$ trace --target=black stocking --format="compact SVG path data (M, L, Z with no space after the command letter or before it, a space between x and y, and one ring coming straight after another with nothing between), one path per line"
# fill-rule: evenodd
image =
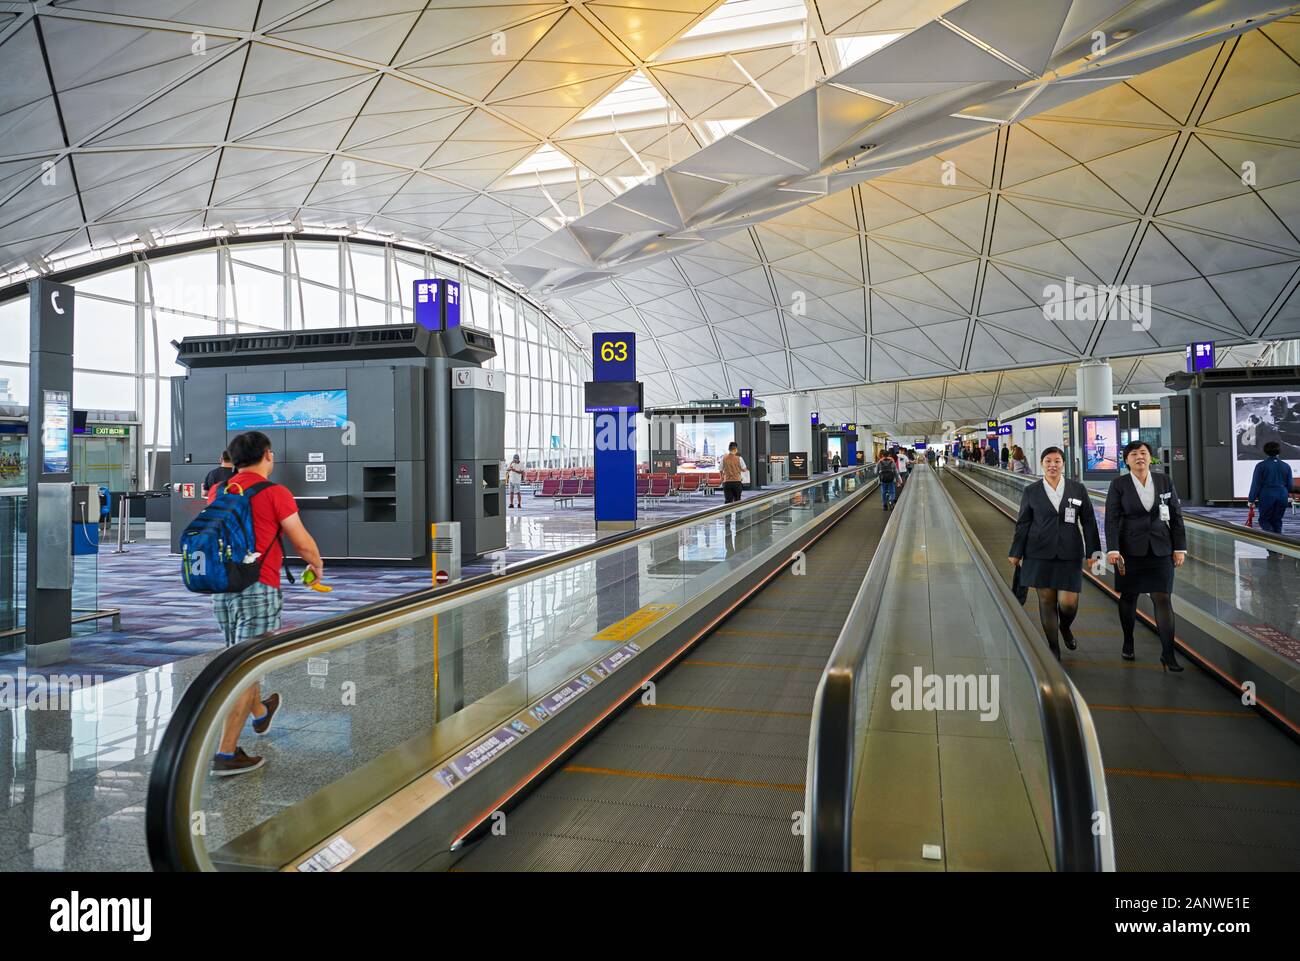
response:
M1037 590L1040 619L1045 636L1052 651L1059 659L1060 655L1058 633L1057 591L1053 589L1039 588Z
M1161 642L1162 652L1162 659L1170 663L1175 662L1174 643L1175 622L1170 595L1166 593L1152 593L1152 598L1158 634Z
M1125 654L1133 655L1134 647L1134 629L1136 621L1136 614L1139 595L1135 594L1124 593L1120 595L1118 604L1121 624L1123 632L1123 650Z

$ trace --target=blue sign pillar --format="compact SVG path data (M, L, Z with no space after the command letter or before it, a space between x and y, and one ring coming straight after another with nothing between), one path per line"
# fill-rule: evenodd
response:
M848 424L844 444L845 449L844 466L851 467L857 464L857 424Z
M415 324L434 331L453 328L461 324L461 307L460 286L458 282L444 279L422 279L414 281L413 303Z
M636 487L636 459L637 451L635 419L637 412L621 408L611 413L596 413L594 422L595 514L597 530L629 530L636 526L637 510ZM598 382L636 382L635 333L598 333L593 335L593 381Z

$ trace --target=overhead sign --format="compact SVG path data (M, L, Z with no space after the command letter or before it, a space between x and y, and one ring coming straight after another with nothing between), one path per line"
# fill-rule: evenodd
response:
M741 388L739 391L740 406L751 407L753 402L753 390L749 388Z
M1025 422L1025 429L1028 431L1032 431L1036 430L1036 417L1026 417Z
M443 313L443 327L449 330L461 324L461 295L459 282L444 279L439 282L441 286Z
M811 424L816 427L819 423L819 412L814 410L811 414Z
M1011 424L998 425L997 432L999 436L1011 436L1013 432L1013 428Z
M116 437L124 437L129 436L130 430L129 426L92 425L89 430L92 436Z
M996 433L999 425L998 420L988 420L986 423L987 429L987 433L991 435Z
M598 333L593 335L593 381L636 381L636 334L629 332L621 333Z
M1214 367L1214 342L1196 342L1186 347L1186 369L1189 374Z
M430 330L441 330L441 316L439 290L439 281L435 279L424 279L414 281L414 317L416 324Z

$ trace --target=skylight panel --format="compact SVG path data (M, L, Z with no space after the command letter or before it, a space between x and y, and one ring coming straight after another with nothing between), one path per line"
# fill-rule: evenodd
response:
M896 32L845 37L832 37L839 62L840 70L867 57L903 34Z
M683 34L682 39L686 39L784 24L801 22L808 16L804 0L726 0L726 2L693 28Z
M580 115L579 120L608 118L612 116L616 118L655 111L659 112L661 117L669 108L668 103L659 91L642 72L636 71L610 93Z

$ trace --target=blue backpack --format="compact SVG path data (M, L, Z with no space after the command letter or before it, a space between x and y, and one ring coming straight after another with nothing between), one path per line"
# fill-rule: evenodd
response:
M259 580L263 561L271 545L267 545L259 552L255 540L252 513L252 499L262 491L273 486L271 481L263 481L240 493L230 493L224 483L218 496L194 518L181 535L182 572L185 585L190 591L203 594L236 593L241 592ZM259 555L253 560L246 562L245 557L255 552ZM289 574L286 556L285 569Z

